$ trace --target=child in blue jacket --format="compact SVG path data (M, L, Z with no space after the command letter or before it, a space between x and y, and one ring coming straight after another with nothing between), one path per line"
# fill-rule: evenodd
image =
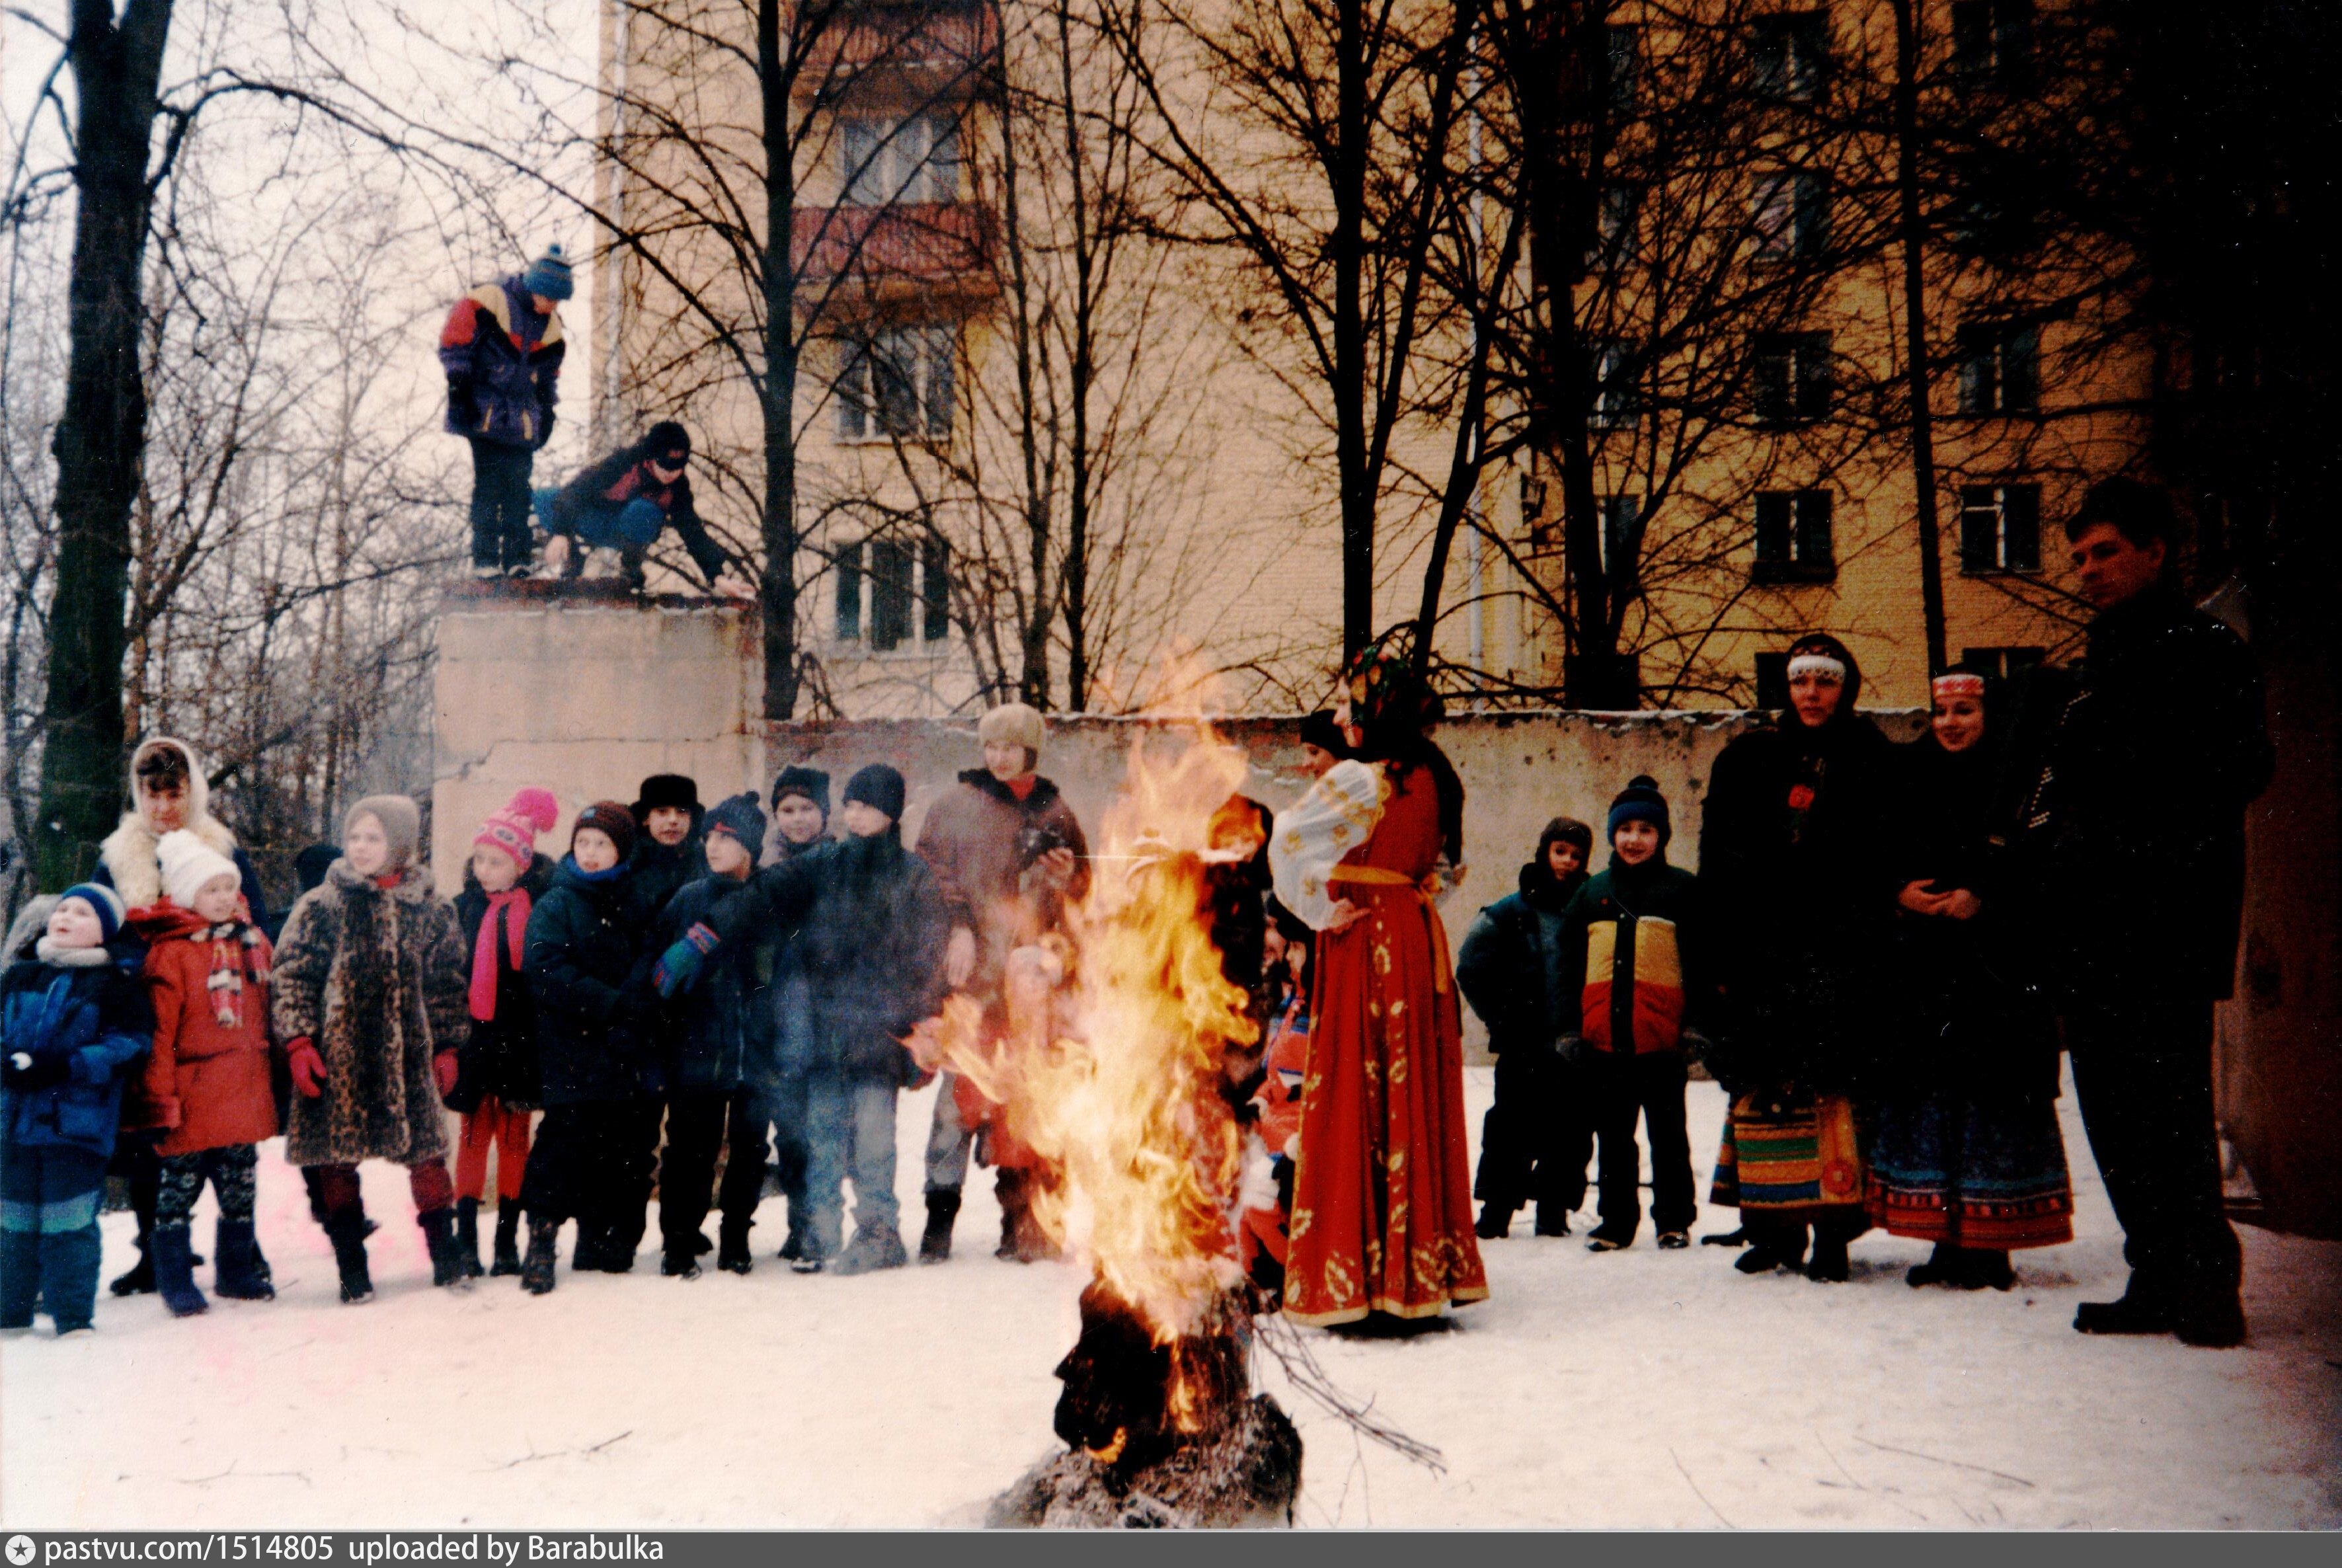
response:
M60 1335L91 1328L101 1252L97 1211L119 1122L121 1095L131 1069L150 1050L155 1021L142 976L143 953L122 934L125 910L112 889L81 883L61 894L32 957L12 963L0 979L0 1329L29 1328L37 1305L46 1308Z

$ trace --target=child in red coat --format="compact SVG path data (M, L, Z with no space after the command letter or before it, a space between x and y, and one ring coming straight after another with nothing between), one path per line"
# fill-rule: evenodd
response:
M144 1088L165 1130L157 1145L163 1169L153 1245L157 1290L175 1316L204 1313L209 1304L192 1277L190 1230L194 1208L207 1180L220 1203L215 1245L215 1288L231 1299L272 1299L271 1273L257 1245L254 1223L256 1144L279 1131L271 1069L268 994L271 947L264 933L241 916L240 868L192 832L165 834L157 844L165 897L140 915L138 925L150 945L144 967L157 1020L154 1048L145 1069Z

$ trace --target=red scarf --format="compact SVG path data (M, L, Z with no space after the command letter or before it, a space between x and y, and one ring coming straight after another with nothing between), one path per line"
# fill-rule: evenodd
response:
M475 952L469 992L469 1014L477 1022L494 1021L497 991L496 927L508 909L513 912L507 924L511 966L516 972L522 968L525 929L533 904L525 887L518 886L487 895L487 908L481 921Z

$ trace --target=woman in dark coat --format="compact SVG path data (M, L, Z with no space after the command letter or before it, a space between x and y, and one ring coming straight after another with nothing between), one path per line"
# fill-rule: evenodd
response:
M1989 813L1999 751L1988 733L1984 677L1958 669L1934 680L1931 732L1907 750L1894 866L1901 888L1895 924L1902 994L1908 1001L1902 1047L1883 1082L1872 1160L1872 1216L1893 1234L1933 1241L1934 1255L1908 1273L1911 1285L2011 1288L2010 1249L2059 1244L2071 1239L2072 1194L2057 1117L2058 1045L2047 998L2026 970L2027 947L2010 916L2006 872L1991 844Z
M632 982L642 956L650 924L629 878L635 818L617 802L599 802L581 812L573 828L572 849L557 866L552 887L529 917L524 965L536 1006L537 1039L545 1114L525 1176L520 1203L528 1218L529 1243L521 1272L524 1290L541 1295L554 1289L555 1250L561 1224L575 1217L579 1228L572 1268L624 1273L631 1269L642 1236L660 1113L660 1070L646 1027L648 1009Z
M1858 664L1837 638L1812 633L1789 648L1790 706L1775 724L1736 738L1716 760L1705 808L1699 873L1712 897L1727 1037L1713 1066L1734 1097L1711 1202L1740 1208L1751 1250L1736 1265L1751 1274L1802 1264L1815 1280L1847 1278L1847 1244L1867 1226L1857 1110L1883 1035L1880 980L1894 891L1883 822L1894 785L1894 751L1881 732L1855 710L1862 684ZM1806 1264L1807 1229L1812 1229L1813 1258Z

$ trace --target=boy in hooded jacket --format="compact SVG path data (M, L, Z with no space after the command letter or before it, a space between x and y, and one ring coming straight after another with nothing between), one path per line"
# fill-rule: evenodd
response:
M1519 869L1517 891L1484 908L1462 942L1454 971L1461 994L1488 1029L1491 1051L1497 1055L1494 1102L1484 1121L1482 1154L1474 1188L1482 1206L1475 1233L1485 1240L1505 1237L1516 1211L1534 1197L1536 1235L1568 1236L1568 1216L1583 1201L1593 1136L1581 1072L1556 1054L1559 1038L1574 1031L1577 997L1574 976L1564 967L1561 917L1585 881L1593 835L1586 824L1558 815L1546 825L1532 858Z
M756 897L732 900L668 948L654 972L654 985L669 998L689 988L725 944L800 923L812 1011L808 1061L781 1064L806 1080L811 1220L805 1255L793 1267L851 1274L901 1266L906 1262L894 1187L896 1095L921 1074L903 1040L940 1005L950 915L936 877L921 857L902 845L899 824L906 791L900 773L880 764L857 771L845 791L842 814L850 837L759 872L751 884ZM850 1175L856 1189L856 1235L841 1252L841 1182Z
M752 1268L747 1238L762 1193L767 1153L764 1104L756 1086L771 1075L773 1010L766 994L771 964L763 941L745 940L729 944L708 966L697 986L663 1007L667 1140L659 1172L659 1204L664 1249L662 1274L696 1279L717 1150L725 1150L717 1267L744 1275ZM708 874L687 884L669 901L659 923L660 950L748 894L766 823L755 794L746 793L726 799L706 814L705 848Z
M241 916L238 867L191 832L177 831L159 840L165 895L133 923L149 944L144 966L155 1018L154 1046L142 1077L145 1099L160 1112L162 1175L153 1245L157 1287L175 1317L203 1313L208 1304L192 1276L191 1221L202 1188L208 1181L220 1202L215 1234L215 1289L230 1299L273 1299L272 1273L257 1245L254 1220L258 1144L277 1133L278 1107L273 1083L269 1009L271 944L259 928Z
M124 931L125 905L111 889L80 883L60 894L33 956L12 963L0 981L0 1329L27 1328L37 1307L46 1308L60 1335L92 1327L101 1243L96 1218L107 1161L116 1141L124 1082L152 1044L153 1016L140 973L141 951Z
M1606 824L1612 849L1609 865L1578 890L1562 917L1565 973L1582 983L1574 1035L1564 1049L1584 1067L1599 1146L1600 1223L1588 1240L1588 1251L1604 1253L1630 1245L1640 1224L1638 1116L1648 1133L1653 1176L1653 1219L1662 1250L1685 1249L1696 1208L1685 1113L1686 1051L1702 1043L1691 1025L1706 1014L1699 880L1665 859L1672 824L1666 799L1649 775L1636 775L1614 800Z
M505 806L486 818L475 837L455 906L469 965L467 1002L473 1029L459 1056L456 1084L445 1103L463 1117L455 1167L457 1252L468 1276L480 1276L477 1217L485 1193L490 1155L495 1158L498 1203L491 1273L501 1277L520 1273L517 1236L520 1193L530 1147L532 1114L541 1100L542 1082L536 1050L535 1004L524 971L526 928L535 905L551 888L555 864L535 848L536 837L554 827L559 810L552 792L534 787L520 789Z
M648 1029L650 1013L634 982L649 929L649 918L630 882L636 817L624 805L606 800L586 807L573 826L571 849L527 922L524 966L535 1002L545 1115L528 1161L521 1195L530 1239L520 1275L524 1290L537 1295L553 1290L556 1243L561 1224L574 1218L579 1226L572 1269L629 1273L645 1227L650 1175L661 1114L662 1075Z

